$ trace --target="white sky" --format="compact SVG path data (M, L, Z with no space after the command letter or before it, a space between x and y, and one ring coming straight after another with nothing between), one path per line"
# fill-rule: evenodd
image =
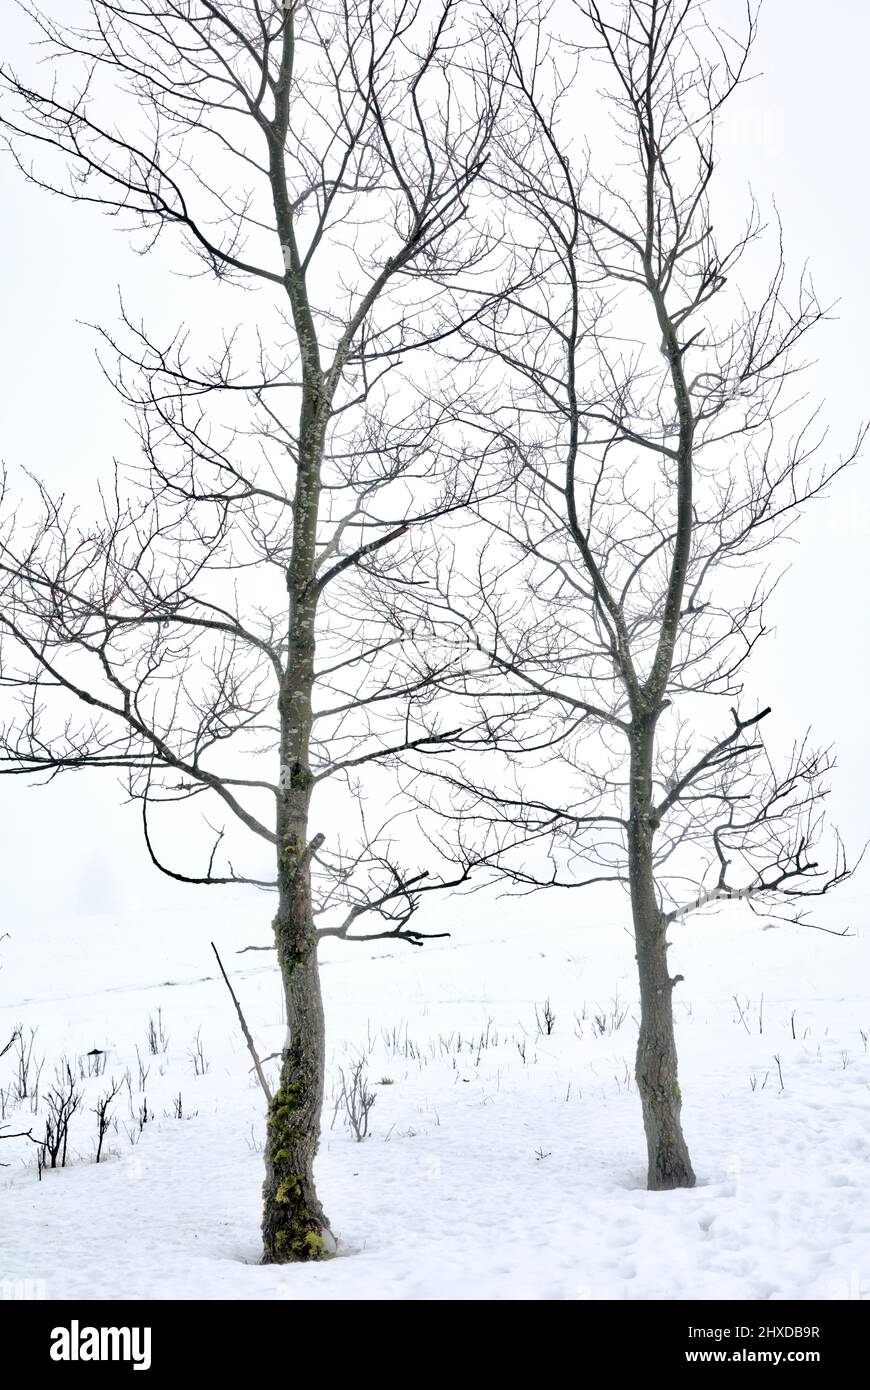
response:
M818 360L804 382L813 397L825 397L834 446L846 445L860 419L870 414L866 339L870 313L870 259L867 255L867 54L870 50L870 6L863 0L766 0L753 67L764 75L738 95L721 147L723 166L714 184L713 205L730 214L749 180L764 210L775 195L784 228L787 260L795 271L808 259L822 300L839 300L838 321L817 331L813 350ZM114 323L119 282L132 311L169 323L198 291L166 275L167 257L134 258L109 219L26 187L8 159L0 159L0 193L5 211L0 280L6 330L0 337L0 456L13 468L24 467L72 493L126 448L124 420L95 363L93 337L79 320ZM817 740L835 742L840 764L829 811L853 850L870 837L870 743L865 712L870 628L865 617L870 520L870 447L867 459L806 515L790 553L791 569L770 610L778 631L759 651L748 675L748 699L773 704L777 739L790 740L812 724ZM43 790L29 789L24 778L0 778L0 869L3 885L0 931L55 913L136 913L150 904L188 903L195 890L174 886L149 867L140 838L137 807L119 813L117 787L110 773L67 776ZM826 918L859 925L870 893L867 869L839 894ZM19 52L25 23L7 12L3 38L7 56ZM743 0L719 0L721 13L739 18Z

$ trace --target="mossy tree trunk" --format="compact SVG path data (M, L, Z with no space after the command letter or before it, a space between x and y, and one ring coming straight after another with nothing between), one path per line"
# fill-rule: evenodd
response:
M315 349L306 360L293 513L293 546L287 574L288 602L288 651L285 675L279 699L281 740L277 835L279 901L274 930L286 1010L287 1027L278 1089L271 1102L267 1122L263 1219L264 1263L281 1263L320 1259L334 1251L335 1244L316 1191L313 1169L319 1138L325 1067L324 1014L317 956L317 938L312 909L311 864L323 837L309 837L312 778L309 759L313 714L317 606L316 555L322 460L329 403Z
M316 1191L313 1170L318 1144L324 1081L325 1042L323 1009L310 896L310 856L297 853L295 842L288 840L281 871L282 882L281 905L274 925L287 1013L287 1030L283 1049L279 1086L269 1106L266 1140L263 1227L264 1263L281 1263L320 1259L336 1248Z

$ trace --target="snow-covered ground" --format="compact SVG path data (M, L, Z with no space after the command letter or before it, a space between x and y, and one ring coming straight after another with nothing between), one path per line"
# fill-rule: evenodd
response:
M270 953L237 955L238 947L267 938L268 903L248 897L187 911L160 911L145 919L56 920L12 932L0 945L0 1047L17 1024L37 1029L33 1058L44 1058L43 1090L64 1053L76 1061L95 1046L109 1051L105 1076L86 1080L68 1167L37 1178L33 1148L23 1140L0 1144L0 1295L101 1298L870 1298L870 933L844 938L723 916L678 928L671 964L687 977L677 992L685 1128L699 1180L693 1192L646 1193L640 1108L632 1077L636 1003L630 940L618 925L589 926L578 900L543 896L494 906L472 897L449 909L455 936L418 950L392 943L324 950L331 1090L339 1070L363 1050L376 1099L369 1138L358 1144L327 1102L317 1181L340 1245L339 1257L319 1266L272 1268L258 1266L263 1101L208 943L215 937L263 1054L279 1047L283 1032L276 976ZM132 1084L116 1100L106 1162L94 1164L96 1097L130 1068ZM6 1120L14 1130L41 1125L28 1106L8 1103ZM160 1008L168 1049L148 1054L145 1033ZM153 1117L140 1132L137 1046L148 1072L144 1092ZM190 1053L198 1028L209 1071L196 1077ZM0 1062L0 1088L11 1086L15 1062L9 1052ZM536 1024L547 999L556 1018L549 1037ZM184 1119L172 1117L179 1092Z

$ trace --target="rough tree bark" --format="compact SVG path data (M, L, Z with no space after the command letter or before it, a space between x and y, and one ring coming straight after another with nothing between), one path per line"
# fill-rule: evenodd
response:
M681 1124L681 1095L678 1080L672 994L679 977L671 977L668 967L667 919L659 904L653 864L653 842L657 828L652 793L652 773L655 732L655 714L637 717L631 734L630 805L628 832L628 869L641 1007L635 1074L641 1101L648 1156L648 1186L651 1191L694 1186L695 1178Z
M323 836L308 840L312 782L310 755L315 678L317 588L315 574L321 473L328 408L312 324L301 326L303 383L292 551L287 574L288 606L288 657L283 687L279 695L280 771L277 822L278 909L273 926L285 1000L287 1031L282 1053L279 1085L270 1105L267 1123L263 1219L264 1259L270 1263L322 1257L336 1248L316 1190L313 1173L324 1087L325 1063L325 1030L311 887L311 861ZM279 190L275 207L279 220L286 217ZM290 255L288 277L297 274ZM293 236L289 221L285 223L285 236ZM276 182L280 191L287 187L283 178Z

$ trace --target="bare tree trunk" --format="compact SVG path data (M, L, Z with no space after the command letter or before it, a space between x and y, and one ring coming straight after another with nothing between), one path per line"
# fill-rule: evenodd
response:
M274 925L279 965L285 997L287 1025L279 1087L271 1103L267 1123L263 1219L264 1263L279 1263L320 1259L334 1251L335 1244L316 1192L313 1169L318 1144L325 1075L325 1029L311 893L311 862L324 837L308 838L312 777L309 764L313 705L317 595L315 569L321 470L328 405L323 395L319 364L314 356L307 361L300 426L300 447L293 512L295 529L288 573L288 661L279 703L281 754L277 826L279 906Z
M678 1081L672 995L677 980L669 975L667 960L667 920L659 904L653 869L653 843L656 827L653 810L651 770L655 735L655 715L636 717L632 733L631 812L629 827L629 876L641 1005L641 1016L635 1073L642 1106L648 1154L648 1189L658 1191L695 1186L695 1177L681 1125L681 1094Z
M267 1122L263 1222L264 1262L275 1263L322 1259L336 1248L315 1188L313 1169L317 1148L324 1082L325 1050L324 1018L315 940L312 925L308 860L296 861L294 885L286 897L282 890L282 906L274 923L287 1012L287 1031L283 1052L279 1086L271 1102ZM292 875L293 855L286 855L287 879Z
M335 1244L316 1192L313 1169L318 1143L325 1074L325 1027L311 895L311 861L323 837L307 838L311 778L307 763L300 758L282 766L282 801L279 814L279 908L274 923L278 959L285 999L287 1024L279 1086L271 1102L267 1122L263 1219L264 1263L280 1263L319 1259L334 1251ZM303 681L281 706L301 721L304 744L310 724L310 690ZM286 741L299 745L300 723L289 723ZM309 647L313 655L313 633Z

